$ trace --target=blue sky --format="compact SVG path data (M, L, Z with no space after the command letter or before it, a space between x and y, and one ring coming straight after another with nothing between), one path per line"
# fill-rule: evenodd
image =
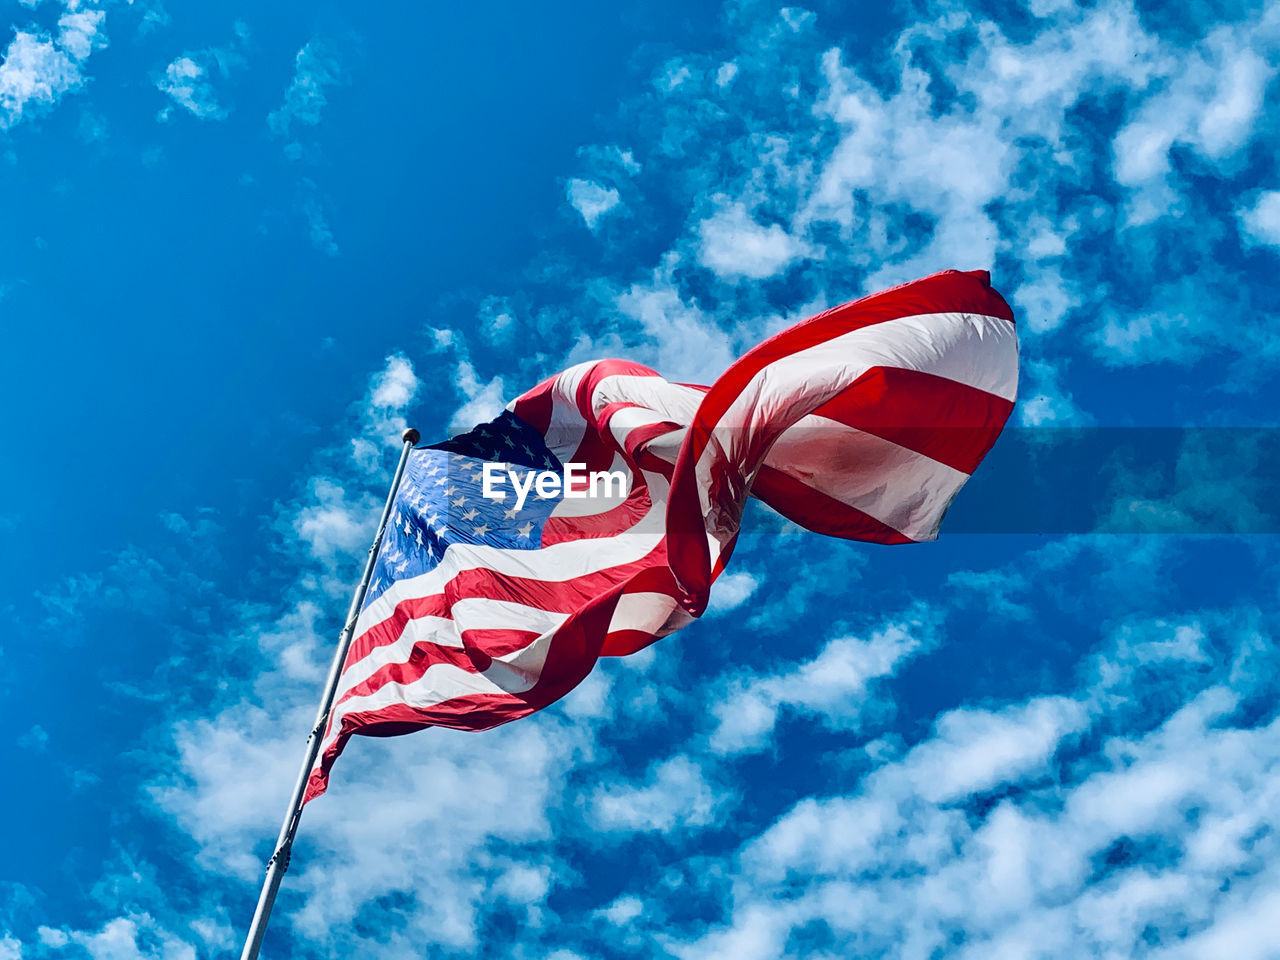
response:
M839 4L579 4L379 5L9 1L0 77L0 265L3 583L0 958L156 959L236 956L326 663L406 423L433 437L473 424L546 375L585 358L625 355L675 380L708 382L760 337L827 306L943 268L988 268L1017 311L1023 343L1018 427L1268 427L1277 408L1280 181L1275 162L1280 5L1234 4L911 3L858 12ZM705 619L638 656L608 663L554 709L483 735L438 732L352 744L306 819L267 943L270 957L582 958L1274 957L1280 897L1277 549L1222 478L1243 474L1261 503L1273 498L1247 447L1227 461L1188 441L1178 451L1173 486L1108 506L1111 528L984 535L981 515L932 545L875 549L766 525L744 539ZM1036 478L1046 498L1084 482L1092 462ZM1140 518L1190 534L1142 535Z

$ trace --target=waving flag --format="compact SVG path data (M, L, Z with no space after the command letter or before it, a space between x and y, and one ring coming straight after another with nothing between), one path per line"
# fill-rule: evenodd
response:
M669 383L647 367L616 359L572 366L514 400L499 418L449 441L411 451L305 796L323 793L332 764L352 734L389 736L433 725L478 731L528 715L562 697L585 677L600 656L628 655L687 624L706 608L710 589L733 549L747 497L754 496L816 533L892 545L934 539L946 507L990 448L1012 410L1017 380L1017 340L1011 310L982 272L947 271L823 312L772 337L739 359L710 387ZM563 474L573 464L566 486L536 478ZM604 491L609 473L624 481Z

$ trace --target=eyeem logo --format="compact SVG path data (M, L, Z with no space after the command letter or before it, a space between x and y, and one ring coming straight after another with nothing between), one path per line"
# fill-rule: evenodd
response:
M620 500L627 496L628 477L624 471L595 471L588 473L584 463L565 463L562 474L547 470L529 470L521 474L513 470L505 470L506 477L502 475L504 465L488 462L483 467L482 495L487 499L505 501L506 493L496 487L509 481L516 494L516 510L522 508L531 489L541 499L549 499L563 492L565 498L574 499L617 496Z

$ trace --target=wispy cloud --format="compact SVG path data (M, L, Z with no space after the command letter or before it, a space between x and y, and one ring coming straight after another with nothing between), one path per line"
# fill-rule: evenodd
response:
M902 664L936 644L936 625L928 612L921 608L902 620L883 625L866 638L842 637L828 641L814 659L760 674L740 676L729 681L712 700L711 712L717 722L708 745L714 753L736 754L767 749L772 742L775 728L783 712L803 715L806 723L818 720L836 728L850 728L882 704L876 701L875 685L896 673Z
M228 115L228 108L219 103L214 85L216 79L223 79L246 64L243 51L249 41L248 27L238 20L235 25L235 40L228 45L211 47L180 55L167 65L156 83L157 88L172 100L174 104L201 120L222 119ZM172 107L165 107L158 114L158 120L167 121L172 117Z
M268 115L267 122L273 133L287 140L285 150L290 159L301 159L304 148L298 137L302 127L313 127L319 124L328 101L326 89L343 82L344 78L339 61L322 40L312 40L300 49L295 58L295 72L280 107Z

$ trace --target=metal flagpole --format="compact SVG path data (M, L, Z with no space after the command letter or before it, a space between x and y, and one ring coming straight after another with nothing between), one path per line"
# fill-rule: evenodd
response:
M403 448L361 579L353 597L323 692L315 723L309 734L304 758L274 851L267 864L266 874L240 960L256 960L275 899L283 876L288 868L292 844L300 821L303 798L310 773L316 760L338 682L353 635L355 625L364 600L392 506L407 464L409 454L421 436L417 430L410 428L403 433Z

